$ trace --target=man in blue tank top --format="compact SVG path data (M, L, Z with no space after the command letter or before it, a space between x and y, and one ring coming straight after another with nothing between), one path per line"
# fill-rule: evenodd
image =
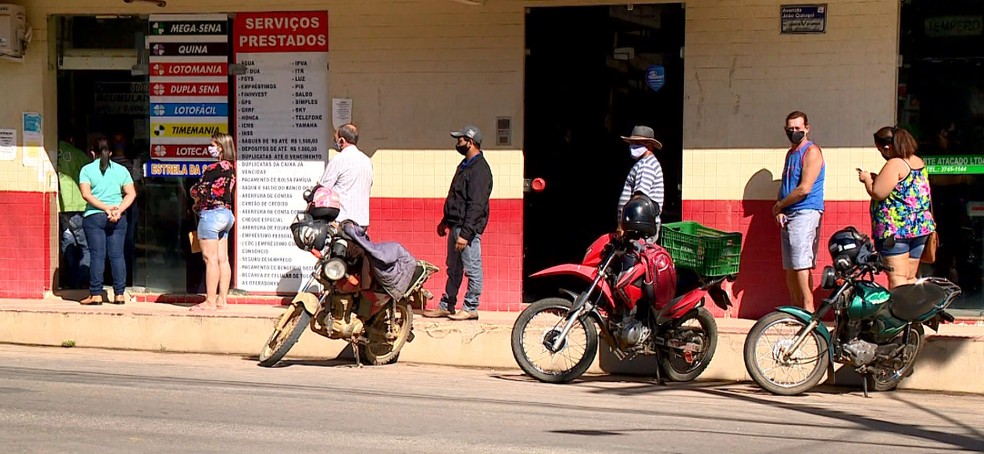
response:
M776 222L781 227L781 245L783 266L792 304L799 305L810 312L814 311L812 270L816 267L816 259L822 214L824 210L824 190L825 164L821 149L808 139L810 125L804 112L794 111L786 117L785 132L792 145L786 154L780 190L772 212Z

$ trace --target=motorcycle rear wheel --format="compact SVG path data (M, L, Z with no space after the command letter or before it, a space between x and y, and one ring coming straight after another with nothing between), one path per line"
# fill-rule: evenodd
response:
M664 373L671 381L680 382L685 382L694 380L707 368L715 352L718 336L716 323L710 312L702 306L678 322L677 332L690 331L689 335L682 336L689 341L694 340L693 336L697 336L702 347L703 351L691 357L692 361L688 362L683 353L675 349L664 350L660 358L660 364ZM699 326L684 325L691 321L696 321Z
M259 356L259 365L265 367L272 367L282 359L297 341L309 324L311 317L306 311L303 304L295 303L284 312L273 332L265 344Z
M784 312L773 312L758 320L748 333L744 347L744 359L747 371L753 380L765 390L778 395L797 395L809 390L818 383L826 372L830 361L828 346L826 339L814 330L808 333L798 349L788 360L784 361L777 357L782 347L789 347L796 335L807 323L800 319Z
M367 341L359 350L362 361L371 365L384 365L393 363L397 361L401 350L408 340L412 327L413 314L405 301L400 303L388 305L370 318L364 330ZM390 313L393 314L393 327L390 322Z
M511 332L511 343L513 355L519 366L524 372L542 382L551 383L567 383L583 375L595 358L598 346L598 336L597 329L592 321L586 317L575 320L573 325L562 345L556 352L550 351L544 344L555 338L563 328L566 321L566 316L572 305L571 301L561 298L546 298L532 303L518 317ZM546 360L546 364L541 364L540 360Z
M868 383L868 388L879 392L890 391L896 388L903 378L908 376L914 365L916 359L924 346L924 330L922 324L914 324L910 329L909 338L903 354L903 362L901 367L892 371L877 371L876 373L865 375L865 379Z

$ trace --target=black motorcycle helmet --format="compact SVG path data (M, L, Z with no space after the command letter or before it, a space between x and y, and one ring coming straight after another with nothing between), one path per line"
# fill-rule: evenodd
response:
M828 241L828 249L835 268L839 271L845 271L855 264L859 254L865 246L867 242L867 237L856 230L853 226L849 226L834 233Z
M623 232L627 235L633 237L641 237L645 238L655 236L658 230L656 219L659 214L659 209L658 204L654 202L647 196L643 194L636 194L623 206L619 224Z
M321 250L327 242L329 237L327 221L314 219L310 214L302 212L297 215L296 219L290 226L292 236L297 247L303 250Z

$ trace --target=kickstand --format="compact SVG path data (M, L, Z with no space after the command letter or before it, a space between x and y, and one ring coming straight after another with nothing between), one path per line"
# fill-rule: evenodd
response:
M661 386L665 386L666 385L665 381L662 376L662 373L660 363L660 356L658 351L655 356L656 362L656 366L655 375L657 380L657 384Z
M863 393L865 398L869 398L868 389L868 382L867 377L866 375L862 375L862 383Z
M351 342L356 362L356 367L358 368L362 368L363 366L361 363L361 359L359 351L359 344L358 339L354 338Z

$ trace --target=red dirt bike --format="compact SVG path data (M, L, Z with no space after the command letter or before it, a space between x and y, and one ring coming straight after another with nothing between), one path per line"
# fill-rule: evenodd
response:
M565 383L580 377L592 364L598 348L598 327L612 352L622 361L640 354L656 356L658 365L655 375L661 384L664 375L672 381L692 381L706 369L716 349L717 327L713 315L703 306L708 296L723 310L732 304L731 284L735 276L695 279L697 287L677 296L677 273L670 254L661 246L608 233L599 238L589 247L581 264L562 264L535 273L530 277L573 276L588 286L580 291L561 289L562 297L545 298L531 304L516 318L511 337L513 355L522 371L542 382Z

